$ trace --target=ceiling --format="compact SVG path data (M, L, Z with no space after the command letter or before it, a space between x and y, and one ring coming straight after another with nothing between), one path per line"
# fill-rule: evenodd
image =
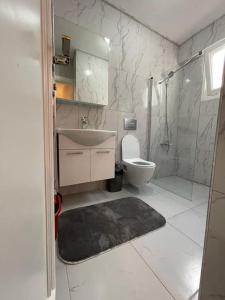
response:
M194 34L198 32L205 27L210 24L215 20L224 15L225 15L225 0L137 0L107 0L107 2L118 8L137 19L139 21L179 45L180 45Z

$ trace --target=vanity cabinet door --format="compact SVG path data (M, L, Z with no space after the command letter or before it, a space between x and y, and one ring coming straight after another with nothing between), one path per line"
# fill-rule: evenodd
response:
M115 157L115 150L113 149L92 149L91 152L91 181L95 181L107 179L112 178L114 177Z
M91 166L90 157L90 150L85 150L79 149L81 150L59 150L59 169L60 187L64 186L89 182L91 178L90 173L90 164Z

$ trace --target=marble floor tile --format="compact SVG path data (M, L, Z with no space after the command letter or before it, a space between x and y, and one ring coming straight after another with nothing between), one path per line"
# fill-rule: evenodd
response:
M150 267L153 271L160 279L165 286L172 294L176 300L188 300L199 287L201 269L202 259L202 248L168 224L160 229L149 234L132 241L132 244Z
M140 198L160 213L166 218L170 218L187 210L191 208L191 201L189 201L172 193L168 192L164 192L153 196L146 196L141 195Z
M208 202L204 203L200 205L193 208L193 210L199 214L201 216L205 217L205 218L207 217L208 207Z
M64 264L56 257L56 300L70 300L70 296L69 289L67 273L66 269L66 265Z
M209 198L209 187L200 184L194 183L193 186L192 198L192 202L197 206L199 204L206 202L208 202Z
M167 222L179 231L187 236L192 240L202 247L204 246L205 231L206 223L206 216L201 216L199 213L192 209L191 209L187 211L167 220Z
M199 299L198 296L199 298L199 294L196 290L196 293L191 296L188 300L198 300Z
M173 298L168 292L131 245L130 244L126 244L78 265L67 265L69 281L71 300L90 300L113 300L117 299L126 300L144 300L148 299L161 300L172 300Z
M106 198L104 199L108 199L106 200L109 201L121 198L128 197L134 197L134 195L128 190L124 188L122 188L124 189L118 192L115 192L111 193L113 192L104 191L102 196Z
M95 192L87 192L83 193L79 193L63 196L63 201L62 210L64 211L78 207L90 205L93 203L94 204L96 200L95 195L94 197Z
M78 193L64 196L63 199L63 211L64 211L75 208L82 207L95 204L109 201L114 200L125 197L134 196L126 190L124 188L122 191L118 192L112 193L105 191L95 191L83 193Z
M128 192L130 192L133 196L137 197L142 196L153 196L158 194L161 193L165 192L165 190L156 185L152 183L147 183L149 184L145 184L145 185L138 188L128 184L124 186L124 189Z
M189 200L191 200L192 199L193 183L190 181L177 176L168 176L166 177L158 178L154 180L154 182L164 189L174 193Z
M57 260L56 264L57 276L57 285L56 300L62 300L87 300L91 299L95 300L128 299L134 300L151 299L158 300L165 299L188 300L198 288L202 261L202 246L207 209L208 188L198 184L193 184L193 201L190 201L151 183L138 190L128 185L124 186L122 191L115 193L111 193L107 191L95 191L64 196L63 211L71 209L131 196L140 198L167 218L167 226L137 239L128 244L122 245L99 256L77 265L65 265ZM197 300L197 295L190 299Z
M196 206L204 202L208 201L209 197L209 187L208 187L204 185L195 183L177 176L167 176L169 177L164 177L156 179L152 181L159 186L164 190L171 192L176 195L186 199L192 201L193 205L190 206Z

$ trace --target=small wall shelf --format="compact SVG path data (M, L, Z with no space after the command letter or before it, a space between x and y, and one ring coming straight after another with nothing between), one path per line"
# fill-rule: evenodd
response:
M59 104L74 105L86 105L98 107L104 107L104 105L100 104L85 102L84 102L77 100L68 100L60 98L56 98L56 103Z

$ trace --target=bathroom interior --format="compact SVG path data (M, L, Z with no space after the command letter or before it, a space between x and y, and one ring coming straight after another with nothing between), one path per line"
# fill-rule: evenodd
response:
M0 160L0 237L0 300L147 300L225 300L225 62L225 0L15 0L0 0L1 67L0 72L1 103L0 116L1 155Z
M182 0L183 26L175 26L179 17L174 18L169 4L143 1L139 8L135 1L101 0L64 1L54 0L54 31L55 127L55 191L62 202L58 222L58 234L56 242L56 300L145 299L168 300L211 299L199 293L208 206L212 179L225 50L225 9L215 9L213 13L206 9L199 15L200 6L196 3L196 12L185 13L186 5Z

